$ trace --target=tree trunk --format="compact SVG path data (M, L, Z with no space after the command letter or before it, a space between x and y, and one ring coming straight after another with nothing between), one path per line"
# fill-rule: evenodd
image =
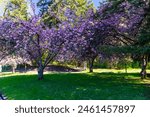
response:
M44 76L43 78L43 74L44 70L42 66L41 65L38 69L38 80L43 80Z
M2 71L2 65L0 65L0 74Z
M128 70L127 72L127 63L125 63L125 72L127 75Z
M92 73L93 72L93 68L94 58L93 58L89 60L89 72Z
M83 65L83 70L86 70L87 68L87 62L86 61L83 63L84 67Z
M27 67L25 62L24 64L25 74L27 71Z
M147 74L146 71L146 69L148 61L148 57L149 56L145 55L142 57L141 66L141 70L140 75L141 73L141 79L145 79Z
M15 73L15 68L16 67L12 66L12 73Z

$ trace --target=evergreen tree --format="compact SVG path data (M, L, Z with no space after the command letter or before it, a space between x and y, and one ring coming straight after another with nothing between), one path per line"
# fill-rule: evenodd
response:
M4 15L4 17L8 17L7 16L14 18L17 18L25 20L27 20L28 15L28 11L26 10L28 10L28 6L26 0L10 0L7 4L5 8Z
M87 11L91 8L93 9L94 7L93 8L93 3L89 0L40 0L38 4L39 7L41 7L41 14L43 15L43 19L45 23L46 24L51 27L52 26L54 26L59 23L67 19L66 15L70 15L72 14L67 14L70 9L70 13L73 12L74 12L74 16L85 16Z
M47 13L49 7L53 2L53 0L39 0L39 3L38 1L37 5L40 9L40 15L45 15L43 14Z
M144 19L143 17L142 25L140 29L139 35L138 37L138 41L136 45L138 46L139 49L140 47L139 52L140 56L141 54L141 70L142 68L141 73L141 77L142 79L146 78L146 73L147 75L146 71L148 62L150 58L150 1L149 4L149 8L147 8L147 14L146 12Z
M126 11L125 11L128 16L131 17L131 16L127 14L134 14L136 16L140 16L135 19L131 19L130 23L132 23L134 21L139 21L134 25L132 26L132 30L130 30L131 31L127 33L126 32L127 36L123 34L122 34L124 38L122 39L126 40L127 39L126 37L130 38L130 40L133 40L133 43L129 43L130 46L132 46L132 51L131 49L127 52L129 53L133 54L131 55L133 56L140 61L141 65L141 70L140 75L141 73L141 79L147 78L146 77L146 70L148 62L150 58L150 52L149 54L150 46L150 0L144 0L146 1L140 0L106 0L109 1L113 4L112 7L109 8L109 11L107 8L107 13L120 12L118 9L121 5L123 2L128 4L124 5L123 3L122 7L124 7ZM139 12L129 9L132 5L134 8L138 8L140 9ZM134 28L135 30L134 32L133 30Z

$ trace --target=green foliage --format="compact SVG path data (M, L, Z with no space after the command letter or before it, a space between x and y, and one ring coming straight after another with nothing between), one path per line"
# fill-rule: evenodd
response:
M98 68L113 69L118 69L133 68L140 68L140 62L138 61L133 60L130 56L128 56L124 57L116 58L114 61L112 58L112 61L110 57L110 59L107 58L103 60L100 60L98 57L95 61L94 64L94 68ZM148 68L150 68L150 64L149 63Z
M10 65L4 65L6 66L2 66L2 72L12 71L10 70L12 69Z
M143 22L143 27L141 27L141 29L138 40L138 46L139 46L142 53L145 54L150 54L150 10L149 13L148 13L146 18L145 16L145 20Z
M6 6L4 16L5 17L9 16L10 17L15 18L19 18L25 20L27 20L28 14L27 9L28 11L28 8L26 0L10 0Z
M54 1L52 0L39 0L39 3L38 1L37 5L40 9L40 14L43 15L46 13L47 13L48 9L48 7L52 4L53 4Z
M107 68L105 69L110 68L109 61L105 60L106 61L102 61L98 62L99 61L94 62L94 66L93 64L94 68L105 68Z
M126 59L122 59L118 61L117 65L117 69L122 69L131 68L132 64L132 61Z
M40 0L38 4L39 7L41 7L42 15L43 15L43 19L45 23L46 24L51 27L52 26L54 26L62 21L66 20L67 17L65 15L66 10L69 9L73 11L75 11L75 15L78 16L85 16L86 11L88 11L88 9L93 8L94 8L94 7L93 3L88 0L52 0L54 1L48 0ZM52 11L54 15L54 16L51 15ZM56 15L57 17L57 18L55 17ZM45 2L42 2L43 1Z
M74 11L76 11L76 13L75 13L77 16L86 15L85 12L86 14L86 10L87 11L91 8L93 8L93 3L88 0L66 0L66 4L67 2L65 10L67 8L68 8Z
M147 69L150 69L150 61L147 66Z

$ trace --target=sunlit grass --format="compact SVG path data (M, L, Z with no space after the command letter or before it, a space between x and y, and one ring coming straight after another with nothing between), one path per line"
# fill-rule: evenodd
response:
M107 72L118 73L126 73L126 70L124 69L94 69L94 72L99 73ZM141 69L136 69L128 68L127 71L127 73L140 73ZM148 73L150 73L150 70L147 70ZM88 72L88 70L87 70L83 72Z
M38 81L37 78L36 72L31 73L33 74L27 73L14 73L16 74L6 73L0 74L0 90L9 98L7 99L16 100L38 100L36 99L45 100L57 100L55 99L62 100L96 100L123 100L121 99L129 100L127 99L134 100L145 100L150 99L150 81L149 79L143 80L140 79L140 77L139 73L136 73L140 70L135 70L129 71L127 75L122 69L122 71L118 70L101 69L97 69L96 68L95 73L89 73L86 71L79 73L46 73L44 76L44 80L42 81Z
M0 73L0 77L14 76L17 75L33 75L37 74L37 71L30 71L25 73L23 72L24 73L15 72L17 73L8 72L4 72ZM126 73L125 69L94 69L94 71L93 69L94 73ZM127 73L140 73L141 69L133 69L129 68L128 70L127 68ZM88 73L89 72L88 68L87 70L79 72L74 72L77 73ZM44 72L46 74L53 73L55 72ZM148 73L150 73L150 70L147 70Z

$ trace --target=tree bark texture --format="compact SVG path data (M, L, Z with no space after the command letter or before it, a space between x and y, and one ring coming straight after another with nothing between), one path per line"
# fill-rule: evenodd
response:
M147 55L143 55L141 62L141 70L140 75L141 73L141 79L146 79L147 74L146 69L148 61L148 56Z
M43 80L44 79L43 74L44 70L42 66L39 66L38 71L38 80Z
M95 58L91 58L90 60L89 58L89 72L92 73L93 71L93 65Z

